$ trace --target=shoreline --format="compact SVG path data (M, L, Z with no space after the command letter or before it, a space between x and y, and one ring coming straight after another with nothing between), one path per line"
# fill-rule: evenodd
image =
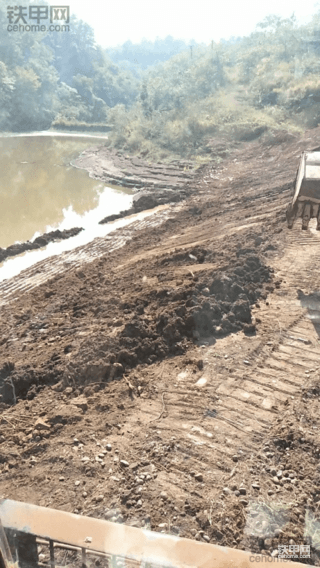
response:
M118 152L99 145L86 149L75 159L69 163L73 167L86 170L90 178L102 181L106 184L137 190L137 194L134 194L132 207L115 214L108 215L99 221L101 225L170 203L176 203L183 200L192 193L189 186L196 176L196 171L191 168L192 164L183 160L174 165L159 163L151 164L135 157L124 156ZM33 241L27 241L15 243L5 248L0 248L0 263L21 253L45 247L51 242L67 239L77 235L83 228L76 227L60 231L59 229L42 234ZM38 137L36 136L87 138L107 140L107 137L87 134L41 131L42 132L11 134L1 134L0 138L27 137Z

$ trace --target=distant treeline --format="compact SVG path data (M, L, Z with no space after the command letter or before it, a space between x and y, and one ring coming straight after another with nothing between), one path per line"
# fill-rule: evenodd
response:
M73 122L80 124L84 122L93 123L107 123L109 110L118 104L128 108L136 101L139 94L142 70L158 61L163 61L187 47L185 43L169 37L165 40L157 40L153 43L147 41L133 47L129 42L118 48L107 51L96 44L92 27L71 15L69 31L51 32L29 31L19 32L7 31L10 12L7 2L0 0L0 130L25 131L49 128L52 123L60 124ZM12 22L15 23L19 15L19 7L14 7L11 11ZM17 24L24 23L21 18ZM42 1L41 6L47 5Z
M78 129L85 125L113 126L109 136L109 144L126 151L152 158L163 159L182 156L205 161L219 144L227 148L231 140L250 140L267 132L286 131L293 132L318 125L320 120L320 12L316 13L309 24L298 25L294 17L286 19L269 15L250 36L236 38L207 45L168 38L151 42L144 40L139 45L128 42L116 48L105 50L96 44L93 31L86 23L71 17L69 32L7 33L8 17L7 2L0 0L0 130L5 131L22 131L46 129L52 126Z
M186 51L190 52L190 48L199 45L193 40L187 44L182 40L175 40L172 36L168 36L163 40L158 38L153 42L147 40L143 40L138 44L134 44L130 41L125 42L122 46L106 50L111 60L122 68L129 69L136 77L141 77L141 72L153 66L166 61L179 53Z
M109 138L112 145L130 152L161 159L183 156L203 161L218 153L225 154L232 141L252 140L263 134L272 142L279 131L297 133L306 128L312 128L320 123L320 12L317 12L308 25L298 25L294 17L283 19L277 16L269 16L259 24L250 36L235 38L206 46L197 46L172 57L164 63L149 67L141 77L138 96L132 106L117 105L109 111L108 119L113 128Z

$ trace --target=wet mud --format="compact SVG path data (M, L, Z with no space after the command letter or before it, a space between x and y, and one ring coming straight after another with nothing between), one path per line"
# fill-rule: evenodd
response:
M113 185L119 185L133 189L168 190L177 190L194 179L195 174L194 163L186 161L171 162L170 164L158 163L150 163L140 158L127 156L120 152L105 146L95 146L84 151L77 159L73 160L72 165L79 168L86 169L91 177Z
M16 256L24 252L38 249L48 245L51 241L52 242L68 239L80 233L84 228L72 228L61 231L56 230L46 233L36 238L32 242L28 241L21 243L16 243L6 248L0 248L0 263L6 260L7 258Z

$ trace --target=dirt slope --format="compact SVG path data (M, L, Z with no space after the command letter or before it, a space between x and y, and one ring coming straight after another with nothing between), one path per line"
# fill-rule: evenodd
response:
M319 391L318 287L319 235L312 227L302 234L298 225L290 232L286 229L284 213L301 150L319 145L320 129L309 132L303 140L253 142L238 149L218 167L210 167L191 184L195 192L185 203L161 208L152 216L114 234L112 240L100 239L80 249L43 262L13 279L0 284L0 375L3 382L0 448L0 493L6 497L165 531L210 542L271 554L280 545L312 543L312 558L299 561L318 565L320 480Z

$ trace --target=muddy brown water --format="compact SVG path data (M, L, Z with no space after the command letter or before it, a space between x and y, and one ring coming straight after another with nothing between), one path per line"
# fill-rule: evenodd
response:
M37 133L25 135L0 136L0 247L4 248L16 242L23 242L54 229L68 229L74 227L83 227L84 231L77 236L62 242L51 243L44 249L28 252L15 258L9 259L0 266L0 280L11 277L42 259L88 243L95 238L103 236L118 226L114 224L102 226L98 224L103 217L119 212L130 207L132 202L132 192L125 188L107 186L102 182L90 178L87 172L73 167L69 163L88 147L101 144L106 140L106 136L101 136L59 133ZM119 225L127 224L131 220L123 220Z
M115 213L122 207L130 203L131 199L127 191L118 191L90 178L86 172L71 166L70 161L89 146L103 143L104 139L81 137L49 135L45 136L16 136L0 138L0 247L6 247L17 241L24 241L32 239L36 232L44 233L48 227L56 227L70 228L75 222L79 223L87 213L100 207L102 212Z

